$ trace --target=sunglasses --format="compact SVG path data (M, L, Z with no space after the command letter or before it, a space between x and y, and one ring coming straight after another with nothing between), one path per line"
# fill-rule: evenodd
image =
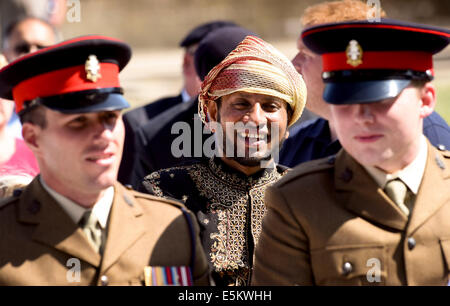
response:
M48 46L45 46L37 44L31 44L27 42L22 42L14 47L14 49L13 49L16 54L21 54L30 53L31 50L34 45L37 49L42 49Z

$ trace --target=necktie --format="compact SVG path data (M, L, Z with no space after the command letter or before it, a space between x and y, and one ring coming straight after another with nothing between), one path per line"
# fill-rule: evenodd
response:
M386 185L384 190L386 193L392 200L402 211L407 217L409 214L409 209L406 205L405 202L408 190L407 186L399 179L393 179L395 180L390 180Z
M102 230L99 223L97 218L91 210L87 210L84 214L80 222L80 225L83 231L87 235L88 240L96 251L96 252L101 253L102 249Z

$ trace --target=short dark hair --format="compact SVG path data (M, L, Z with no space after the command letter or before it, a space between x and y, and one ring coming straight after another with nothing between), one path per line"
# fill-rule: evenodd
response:
M38 126L44 129L46 128L47 124L45 107L41 105L34 105L22 111L19 113L19 117L22 124L26 123L30 123Z
M417 88L419 88L419 89L424 87L426 83L430 82L430 80L426 79L423 79L419 80L412 80L410 84L410 86Z
M4 49L5 47L6 42L11 36L18 25L27 20L34 20L39 21L44 24L51 28L55 36L55 38L58 37L58 33L55 27L47 21L44 19L38 17L27 15L23 16L21 16L15 19L5 27L5 29L2 34L1 48Z

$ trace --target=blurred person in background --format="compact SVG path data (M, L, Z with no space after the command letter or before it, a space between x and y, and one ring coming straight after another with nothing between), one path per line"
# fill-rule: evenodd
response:
M322 64L321 57L310 50L303 43L301 37L297 41L298 53L292 61L297 70L302 74L307 85L308 93L306 108L320 116L319 118L305 122L290 128L290 136L286 141L280 153L280 164L290 167L294 167L303 162L336 154L342 148L336 134L333 122L330 116L330 107L323 99ZM387 15L381 7L371 7L367 1L353 0L341 0L321 3L308 7L301 18L302 26L307 27L334 22L360 20L365 20L370 17L375 18L374 13L378 13L381 18ZM425 135L434 146L442 148L450 148L450 128L446 122L437 112L433 111L431 115L424 119L423 130Z
M11 23L6 26L2 36L2 54L7 62L11 62L20 57L29 53L54 44L58 41L58 36L57 31L53 25L43 19L26 15L11 21ZM8 132L18 138L22 138L20 119L14 111L7 125Z
M33 177L39 173L39 166L31 150L28 148L23 140L16 137L9 132L6 127L9 120L14 109L14 104L11 100L0 99L0 172L0 176L24 173L33 176Z
M4 176L0 176L0 200L4 198L10 197L14 195L15 192L19 192L29 184L32 181L33 177L29 175L25 174L21 173L23 174L8 175ZM16 191L16 190L20 190L20 191Z
M26 145L22 139L17 137L9 130L7 128L8 123L14 112L14 103L13 101L0 98L0 172L0 176L11 175L26 174L33 177L39 173L39 166L31 150ZM5 60L0 63L0 69L8 63Z
M5 28L15 20L27 16L32 16L46 21L54 27L59 28L64 23L68 5L67 0L2 0L0 3L0 28L3 35Z

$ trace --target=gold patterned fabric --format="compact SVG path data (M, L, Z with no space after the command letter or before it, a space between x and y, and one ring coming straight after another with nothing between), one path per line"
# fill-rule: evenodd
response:
M301 75L296 70L289 59L270 44L257 37L251 36L247 36L224 60L213 68L204 79L199 97L199 115L205 123L208 121L206 107L209 101L213 101L222 96L228 95L238 91L274 96L286 101L293 111L293 113L288 123L288 127L295 123L302 114L306 101L306 86Z
M196 163L191 165L166 169L155 172L145 178L144 184L158 196L176 198L183 201L187 207L195 213L200 225L204 249L210 260L210 267L214 271L213 275L217 285L236 285L241 286L249 284L254 247L258 241L261 230L261 223L266 211L264 203L264 193L266 188L282 177L287 170L281 168L269 169L263 169L259 174L247 177L230 168L216 158L208 161Z

